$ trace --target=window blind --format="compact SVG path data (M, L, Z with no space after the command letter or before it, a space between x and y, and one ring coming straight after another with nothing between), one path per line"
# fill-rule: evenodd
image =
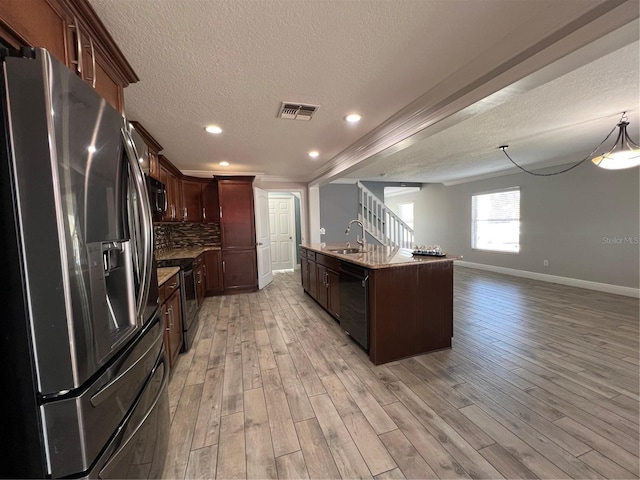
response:
M517 253L519 251L520 215L520 188L515 188L507 190L472 196L472 248L476 249Z

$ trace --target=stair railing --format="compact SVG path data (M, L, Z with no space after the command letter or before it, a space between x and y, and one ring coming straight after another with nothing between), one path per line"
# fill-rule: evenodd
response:
M413 248L414 244L414 230L408 225L381 200L361 183L358 180L357 184L359 195L359 211L358 215L359 219L364 225L367 232L384 245L403 248Z

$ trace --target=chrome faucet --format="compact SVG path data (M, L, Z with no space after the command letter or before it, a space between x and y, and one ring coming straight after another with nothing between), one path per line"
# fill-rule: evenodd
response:
M358 234L356 241L360 246L363 251L366 249L366 237L365 228L362 222L358 220L351 220L348 225L345 231L345 234L348 235L350 231L351 225L354 223L356 223L361 227L362 231L362 236L361 238Z

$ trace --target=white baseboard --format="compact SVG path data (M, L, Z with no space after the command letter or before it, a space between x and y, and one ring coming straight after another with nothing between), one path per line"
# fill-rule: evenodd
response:
M640 298L640 289L577 279L533 272L471 262L456 260L455 265L471 268L490 271L509 275L565 285L631 297Z

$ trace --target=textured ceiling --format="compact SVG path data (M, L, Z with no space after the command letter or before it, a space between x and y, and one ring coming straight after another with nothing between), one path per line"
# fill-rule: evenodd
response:
M483 55L498 51L507 59L579 17L603 0L410 0L394 1L372 0L259 0L89 0L142 80L125 91L125 106L128 118L139 121L165 147L164 154L182 170L216 173L257 173L301 181L310 180L325 164L418 97ZM312 122L301 122L276 119L281 100L321 105ZM365 115L358 125L347 125L343 117L354 110ZM206 133L203 126L216 123L225 131L217 137ZM311 160L306 153L313 149L320 151L319 159ZM436 165L439 172L446 168L449 156ZM232 165L224 170L216 164L225 159ZM516 136L507 140L525 137L526 127ZM402 162L407 168L415 159ZM407 174L415 175L415 165Z
M629 132L635 142L639 140L640 68L639 43L635 42L525 93L513 96L508 101L477 115L468 118L430 136L426 131L406 141L409 147L381 153L367 160L366 166L350 173L347 177L367 180L406 181L454 183L467 179L499 173L512 173L514 167L497 147L501 145L509 145L508 153L518 163L529 168L575 162L585 157L602 141L619 120L621 112L627 111L630 121ZM605 144L605 152L612 146L617 134L617 130Z

